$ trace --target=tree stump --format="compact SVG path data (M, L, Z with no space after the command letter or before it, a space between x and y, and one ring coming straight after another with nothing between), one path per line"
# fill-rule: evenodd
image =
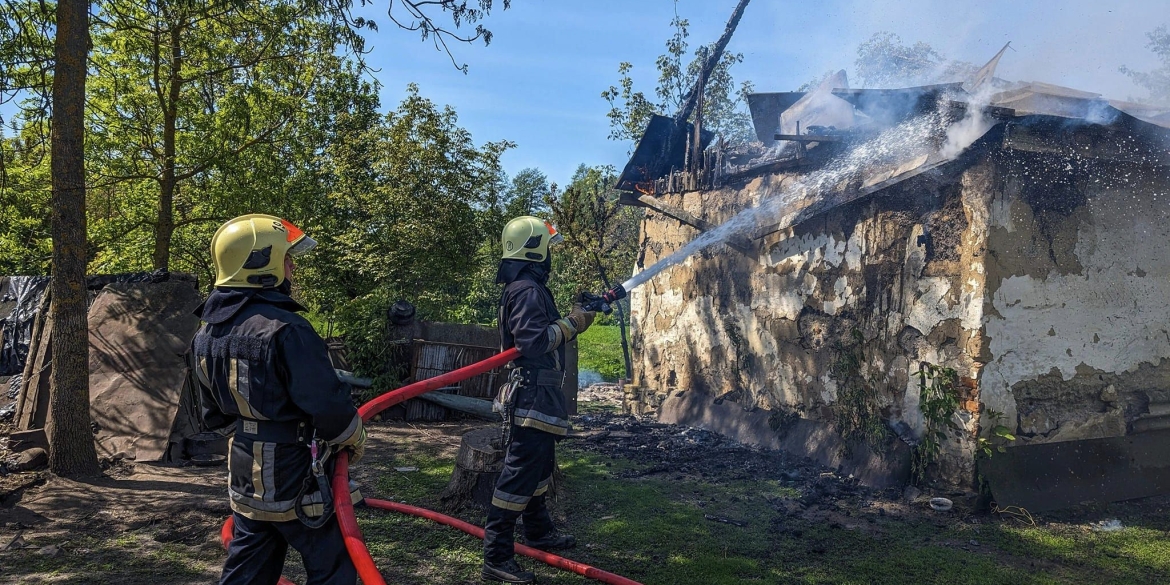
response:
M471 431L463 435L454 470L448 484L440 495L441 504L447 511L457 511L471 504L486 510L490 507L495 486L503 466L504 451L498 447L501 433L499 426L492 426Z

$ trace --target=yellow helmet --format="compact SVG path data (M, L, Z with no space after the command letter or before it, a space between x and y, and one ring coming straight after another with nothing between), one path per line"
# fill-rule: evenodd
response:
M312 249L318 243L292 223L277 217L263 214L248 214L228 221L217 230L211 241L211 249L216 271L215 286L254 288L267 288L279 286L286 278L284 267L285 255L298 256Z
M534 262L543 262L548 256L548 245L562 242L563 238L551 223L533 216L522 216L513 219L505 225L502 235L502 259L513 259Z

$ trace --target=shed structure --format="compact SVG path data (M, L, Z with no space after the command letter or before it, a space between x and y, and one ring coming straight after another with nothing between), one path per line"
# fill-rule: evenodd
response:
M636 380L627 393L627 409L717 430L752 443L804 453L880 487L906 482L917 450L926 480L974 489L982 440L1007 447L981 463L1002 500L1049 504L1147 495L1170 489L1170 457L1170 448L1170 346L1170 112L1055 86L997 81L975 94L956 84L885 91L822 87L810 93L755 94L750 101L759 145L698 159L720 161L719 168L656 168L625 202L646 207L636 271L648 268L702 233L678 218L695 217L712 226L734 220L736 237L750 239L751 250L715 245L658 274L630 293ZM921 383L932 386L931 372L955 372L954 383L933 384L955 401L944 417L924 417ZM810 118L829 107L840 125L794 125L793 108ZM1121 495L1104 484L1123 481L1142 486ZM1106 480L1103 469L1123 458L1132 460ZM1051 461L1042 474L1032 457ZM937 457L921 456L937 441ZM690 173L700 180L677 180L673 175Z

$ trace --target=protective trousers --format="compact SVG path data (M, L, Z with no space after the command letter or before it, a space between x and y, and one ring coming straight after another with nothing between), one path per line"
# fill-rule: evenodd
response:
M219 585L275 585L279 580L289 544L301 554L307 576L306 585L356 585L357 573L348 554L335 515L320 529L309 529L299 521L271 522L252 520L237 513L233 515L234 530Z
M489 510L485 527L484 556L486 562L497 565L514 557L514 533L518 518L522 516L526 540L540 539L555 530L545 502L545 497L555 464L555 435L529 427L512 426L512 440L507 449L503 468L497 483L493 498L493 504Z

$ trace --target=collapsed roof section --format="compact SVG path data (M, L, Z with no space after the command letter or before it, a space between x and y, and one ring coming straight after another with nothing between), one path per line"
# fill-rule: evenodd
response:
M915 113L924 113L936 107L940 97L970 103L981 103L997 118L1021 118L1029 116L1050 116L1083 121L1090 124L1107 125L1114 123L1123 114L1152 125L1170 130L1170 108L1117 100L1108 100L1097 94L1040 82L1012 83L1011 88L992 94L985 100L981 100L965 91L960 83L943 84L894 89L862 89L832 88L832 94L853 104L858 112L882 126L890 126ZM776 143L775 135L782 132L782 116L810 92L776 92L749 94L748 103L757 138L767 148Z
M638 191L639 185L647 183L673 170L686 168L689 140L694 132L693 125L689 123L678 123L676 119L654 114L618 180L617 189L625 191ZM702 131L701 148L705 150L710 144L715 135L709 131Z
M1002 148L1113 162L1170 166L1170 109L1102 98L1099 94L1039 82L1011 83L996 79L983 84L974 95L963 88L973 84L952 83L895 89L849 89L841 72L810 92L755 93L747 98L758 143L703 158L705 162L716 161L717 168L684 169L677 159L685 154L684 144L674 145L673 157L660 155L670 118L657 118L652 121L619 181L618 189L640 193L623 202L655 208L653 196L686 190L719 188L730 182L773 172L802 171L797 185L814 177L816 185L786 196L784 205L755 234L755 238L794 225L828 210L931 171L957 159L968 145L983 137ZM937 115L944 123L920 145L898 149L875 143L913 120ZM888 149L890 155L874 161L849 161L860 149ZM967 121L971 127L960 148L950 147L952 129ZM816 176L841 165L854 165L850 173L829 174L835 181ZM994 127L1001 128L992 135L986 134ZM704 149L711 139L704 134Z

